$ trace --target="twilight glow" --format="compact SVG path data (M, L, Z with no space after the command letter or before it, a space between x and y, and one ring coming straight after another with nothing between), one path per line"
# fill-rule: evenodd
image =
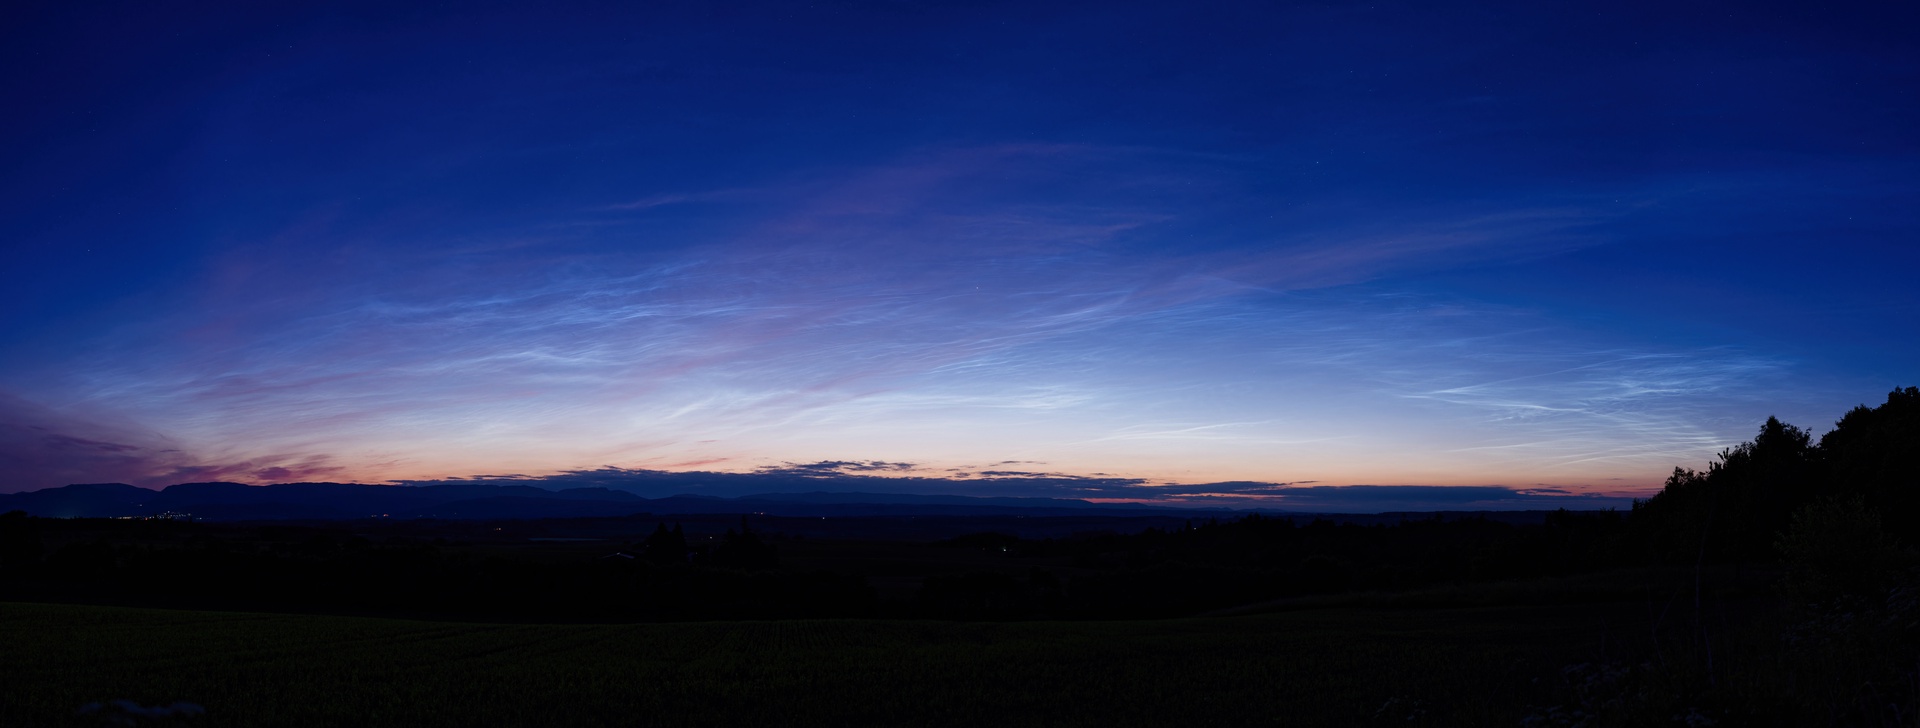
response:
M1519 493L1645 494L1676 465L1698 466L1772 415L1822 432L1841 411L1920 380L1920 60L1896 6L1764 8L1752 4L1435 7L1012 5L684 5L444 13L326 7L188 13L146 5L38 8L4 30L7 159L0 197L6 285L0 297L0 493L79 482L407 481L624 469L741 472L832 462L832 471L943 479L948 492L1008 495L995 474L1051 474L1127 482L1093 494L1036 485L1013 494L1241 503L1240 483L1503 487Z

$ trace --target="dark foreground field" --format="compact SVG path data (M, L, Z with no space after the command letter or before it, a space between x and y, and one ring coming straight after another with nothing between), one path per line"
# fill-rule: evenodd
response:
M149 706L191 700L207 712L181 725L225 726L314 725L423 726L524 725L1455 725L1515 725L1566 698L1565 667L1603 660L1649 626L1641 604L1392 610L1360 607L1162 621L981 623L914 621L802 621L603 625L516 625L0 603L0 725L90 725L76 710L88 702L127 699Z

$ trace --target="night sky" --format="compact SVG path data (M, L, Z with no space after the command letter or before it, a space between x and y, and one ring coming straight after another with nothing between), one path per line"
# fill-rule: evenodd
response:
M949 493L1074 495L1073 478L1101 479L1101 497L1243 504L1259 494L1244 483L1487 487L1541 499L1647 494L1677 465L1699 467L1773 415L1822 433L1847 409L1920 381L1920 13L1914 3L1183 4L1179 3L667 3L324 7L58 3L0 10L0 246L0 493L82 482L408 481L625 469L871 473L934 479Z

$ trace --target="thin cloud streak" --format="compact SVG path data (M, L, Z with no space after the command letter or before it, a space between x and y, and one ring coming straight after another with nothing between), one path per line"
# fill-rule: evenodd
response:
M1557 435L1566 445L1532 454L1577 484L1726 443L1725 433L1687 426L1691 398L1738 386L1779 367L1709 352L1640 352L1523 376L1566 359L1580 334L1562 329L1551 346L1520 341L1511 325L1553 326L1518 314L1476 332L1469 324L1489 313L1362 294L1360 284L1387 273L1515 258L1592 243L1586 229L1605 217L1562 206L1497 213L1461 210L1417 222L1315 232L1267 249L1160 254L1148 242L1182 232L1182 211L1127 204L1172 194L1157 177L1117 173L1135 152L1090 147L1014 145L936 151L819 186L785 209L757 203L758 221L729 237L663 256L555 255L542 246L501 248L396 276L368 276L368 270L396 269L349 253L337 269L253 248L215 270L249 272L181 314L117 333L66 386L154 424L206 458L268 470L322 455L356 479L419 478L468 464L557 471L586 462L727 462L743 469L812 456L960 461L984 456L1065 454L1074 467L1186 480L1265 476L1298 466L1317 479L1366 479L1362 465L1302 449L1323 442L1387 448L1367 431L1401 413L1387 399L1425 400L1481 413L1480 437L1507 438L1501 422L1527 421L1529 438ZM1399 465L1378 477L1430 482L1516 461L1498 459ZM636 210L697 200L745 206L731 191L658 196L631 203ZM1112 190L1060 195L1055 182L1103 172ZM1412 374L1430 369L1472 381L1437 385ZM282 296L256 301L254 285L283 281ZM1219 398L1231 386L1248 392L1240 403ZM1222 406L1210 410L1182 404L1195 396ZM997 180L992 194L977 194L981 178Z

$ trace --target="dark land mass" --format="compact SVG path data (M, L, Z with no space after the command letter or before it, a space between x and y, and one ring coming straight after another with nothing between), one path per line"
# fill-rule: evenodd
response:
M684 725L1139 726L1196 725L1390 726L1509 725L1579 708L1574 689L1638 651L1653 651L1657 612L1637 603L1408 609L1316 608L1241 617L1143 621L986 623L891 620L815 620L602 625L458 623L367 618L0 603L0 693L0 725L102 726L78 707L117 699L152 708L190 702L204 714L150 725L431 727ZM1596 702L1633 693L1618 680L1586 689ZM1682 631L1668 629L1659 645L1677 657L1686 653ZM1779 659L1722 650L1721 660Z
M1621 514L1558 512L1521 525L1469 515L1306 520L1248 515L1230 519L1164 516L775 516L737 513L605 518L481 520L385 519L220 522L171 519L47 519L13 515L6 523L15 551L43 554L30 563L15 563L0 582L0 599L526 621L643 621L730 618L890 617L979 619L1172 617L1295 596L1587 572L1628 564L1606 548L1626 531Z
M912 502L911 507L1012 508L993 512L805 515L759 508L777 500L716 498L609 500L593 492L568 497L455 488L417 508L521 500L654 506L664 500L700 505L685 511L583 518L340 517L315 510L335 488L377 488L313 483L263 488L208 483L167 489L218 497L250 520L0 516L0 718L9 724L619 725L647 721L962 724L1915 725L1920 720L1920 559L1898 525L1920 519L1920 389L1896 390L1885 405L1852 410L1821 440L1772 418L1703 471L1677 468L1660 494L1627 511L1329 517L1076 510L1058 515L1021 506ZM147 497L122 487L96 485L28 495L67 505ZM204 715L150 713L182 699ZM793 507L840 507L833 495ZM521 515L540 512L532 503L501 506Z

